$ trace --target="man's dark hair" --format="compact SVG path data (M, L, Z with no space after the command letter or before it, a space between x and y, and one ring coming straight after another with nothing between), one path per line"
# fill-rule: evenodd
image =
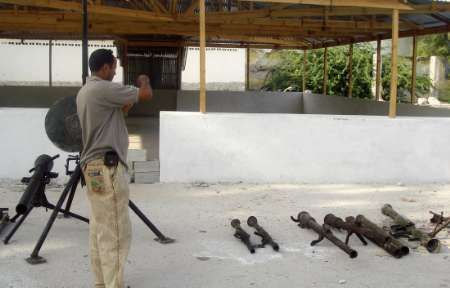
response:
M111 65L111 67L114 63L115 58L113 54L113 51L108 49L98 49L91 53L90 57L89 58L89 67L91 71L92 72L96 72L100 70L103 66L105 64Z

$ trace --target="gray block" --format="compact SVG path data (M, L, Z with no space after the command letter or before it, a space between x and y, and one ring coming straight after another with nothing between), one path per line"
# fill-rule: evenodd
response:
M128 150L128 154L127 161L129 162L142 161L146 161L147 159L147 151L144 149L130 149Z
M144 172L159 172L160 170L159 164L159 160L154 160L152 161L138 161L134 162L133 168L135 172L139 173Z
M134 183L139 184L146 184L155 183L159 182L160 176L159 172L148 172L144 173L135 173L134 176Z

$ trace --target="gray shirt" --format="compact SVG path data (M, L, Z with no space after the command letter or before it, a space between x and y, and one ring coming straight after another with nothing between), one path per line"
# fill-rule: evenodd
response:
M77 113L80 120L82 131L83 150L81 154L80 164L82 168L90 161L95 159L102 158L105 152L113 150L118 154L120 161L126 166L128 146L129 144L128 134L122 108L126 104L136 103L138 100L138 88L129 86L125 86L93 76L87 79L86 83L79 91L76 99L77 107Z

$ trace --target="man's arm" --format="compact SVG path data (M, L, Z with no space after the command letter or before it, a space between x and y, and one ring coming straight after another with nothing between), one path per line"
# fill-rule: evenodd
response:
M141 74L137 79L137 86L139 87L138 94L138 101L148 101L152 99L152 90L149 77L147 75ZM125 104L122 108L122 110L126 115L132 107L133 107L134 103L128 103L130 104Z

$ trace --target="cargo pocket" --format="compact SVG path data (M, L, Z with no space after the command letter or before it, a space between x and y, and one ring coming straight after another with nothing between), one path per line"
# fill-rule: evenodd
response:
M86 173L85 174L88 186L93 193L104 193L105 191L105 181L102 169L101 168L103 167L96 167L93 169L87 169Z

